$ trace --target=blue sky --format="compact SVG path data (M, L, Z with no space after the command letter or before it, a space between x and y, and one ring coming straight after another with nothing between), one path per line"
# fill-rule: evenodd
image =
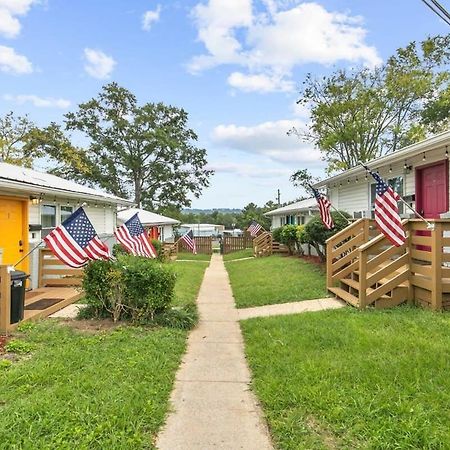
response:
M96 95L105 83L115 81L134 92L140 102L159 101L185 108L189 113L191 126L199 136L199 145L207 149L209 165L217 171L209 187L199 199L194 199L192 206L200 208L225 207L242 207L252 201L260 205L275 198L277 189L281 190L282 201L292 200L301 193L289 183L289 175L298 168L308 167L317 175L323 175L323 165L316 150L294 137L287 137L286 132L292 125L303 126L308 122L307 112L294 107L299 87L307 71L320 76L340 67L378 64L400 47L413 40L421 40L430 35L448 32L448 28L419 0L325 0L316 2L295 0L39 0L0 0L0 115L12 110L18 114L27 114L39 125L62 121L63 114ZM449 8L450 2L442 1Z

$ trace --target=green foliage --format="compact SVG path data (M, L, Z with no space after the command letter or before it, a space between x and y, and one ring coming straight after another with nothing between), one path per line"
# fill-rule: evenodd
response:
M12 363L10 360L6 359L0 359L0 371L3 370L5 370L11 367Z
M129 253L121 244L117 243L115 244L114 244L112 249L112 253L114 257L118 257L120 255L128 255Z
M349 222L344 218L348 218L351 216L344 211L332 211L331 214L335 226L331 231L325 228L319 215L314 216L305 226L302 237L303 241L313 246L323 261L326 258L324 252L326 244L326 240L341 230L348 226Z
M273 230L272 231L272 236L274 241L277 242L281 242L281 235L283 228L284 227L279 227Z
M157 255L157 258L159 261L163 261L164 259L164 251L163 244L160 240L156 239L152 239L151 242L156 251Z
M176 278L170 267L154 260L128 255L118 255L116 261L94 261L88 264L84 270L83 288L87 305L96 317L103 317L107 312L116 321L122 318L134 321L144 321L153 320L155 315L164 311L168 308L173 298L174 289Z
M328 164L327 171L331 172L344 170L382 155L396 150L402 146L424 138L428 130L434 131L443 124L447 124L450 74L447 67L449 61L450 35L429 38L420 43L413 42L404 48L400 49L382 65L371 69L339 70L323 78L316 78L309 74L306 78L299 102L311 109L311 124L307 130L291 130L302 139L313 143L321 152ZM293 177L297 179L298 171Z
M291 255L293 254L295 250L301 252L301 246L298 237L298 232L302 230L303 225L295 225L289 224L282 227L280 236L281 238L281 243L285 244L288 248Z
M17 339L11 339L5 346L5 350L8 352L20 354L25 354L29 353L34 350L34 346L30 343L26 341Z

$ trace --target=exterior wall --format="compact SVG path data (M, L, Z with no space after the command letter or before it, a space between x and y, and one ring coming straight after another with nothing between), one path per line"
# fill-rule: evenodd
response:
M308 223L314 215L319 213L316 211L311 211L311 213L301 211L303 212L292 212L288 214L275 215L271 216L272 223L271 224L271 231L284 225L285 225L284 220L286 216L294 216L294 224L297 225L301 224L300 216L304 218L304 224Z
M348 184L347 179L342 179L342 187L337 183L328 186L328 195L332 203L336 208L344 210L351 214L362 211L370 211L371 207L370 190L370 185L374 183L370 176L367 181L359 175L357 184L354 175ZM398 193L404 196L409 196L415 194L415 175L416 169L422 166L445 159L445 149L439 148L425 153L426 160L423 162L423 154L392 165L382 165L378 168L380 175L385 179L390 179L399 176L403 176L403 192ZM410 212L406 208L402 216L409 216ZM415 201L410 200L409 204L415 209ZM413 166L405 170L404 165Z

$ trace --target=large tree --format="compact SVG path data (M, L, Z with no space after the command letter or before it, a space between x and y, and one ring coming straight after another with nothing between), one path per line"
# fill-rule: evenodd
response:
M174 207L190 206L191 196L198 197L204 187L208 186L208 179L213 172L206 169L206 150L196 147L197 135L188 125L188 113L183 109L159 103L149 103L138 105L136 97L129 91L115 83L111 83L103 87L97 97L79 105L77 111L65 114L65 131L82 133L88 140L88 145L84 148L74 147L58 126L54 124L42 130L35 130L31 145L43 149L50 156L59 160L59 165L55 170L58 174L63 174L102 188L118 196L132 199L138 205L151 209L155 209L170 205Z
M329 76L317 78L309 74L306 78L299 103L307 105L311 112L311 122L306 130L296 129L292 131L300 137L312 143L322 152L323 158L328 163L327 172L344 170L354 166L360 161L365 162L382 155L396 150L404 145L422 139L431 128L430 123L421 122L422 114L428 103L432 102L440 92L445 92L448 85L449 74L447 67L449 61L450 35L430 38L418 44L414 42L399 50L381 66L372 69L338 70Z
M0 160L8 163L30 167L32 166L34 159L41 155L38 149L26 147L30 133L36 125L26 117L16 116L12 111L0 118Z

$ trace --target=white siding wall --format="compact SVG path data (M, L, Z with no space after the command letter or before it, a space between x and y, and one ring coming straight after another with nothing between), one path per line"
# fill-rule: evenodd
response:
M370 185L373 181L370 176L367 181L359 175L357 184L354 176L350 179L350 183L347 183L347 179L342 180L342 187L337 183L328 187L328 193L330 200L334 206L350 213L370 209ZM416 169L424 165L443 160L445 157L445 149L440 148L427 152L425 161L423 161L423 154L392 165L386 165L376 168L384 179L393 178L399 176L403 176L403 192L399 194L406 196L415 194L415 175ZM405 162L407 166L412 166L411 170L405 171L404 166ZM412 201L412 207L416 206Z

